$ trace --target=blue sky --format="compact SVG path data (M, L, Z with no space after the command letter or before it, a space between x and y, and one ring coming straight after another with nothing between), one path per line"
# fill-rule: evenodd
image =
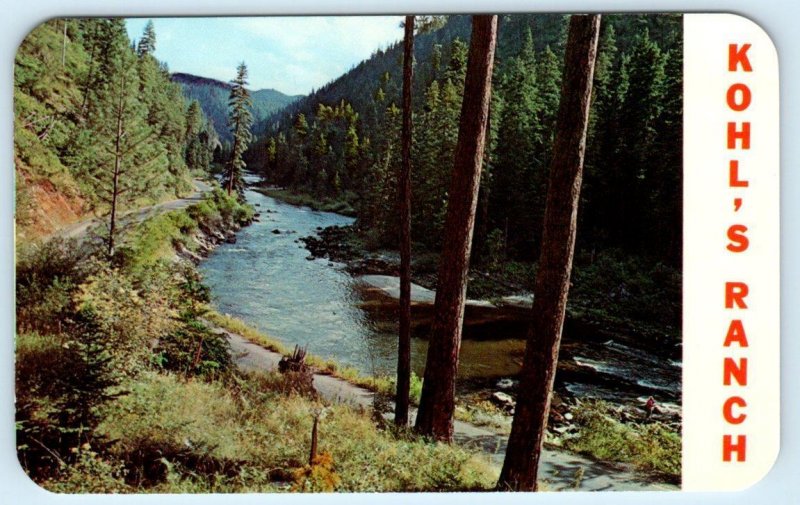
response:
M159 60L167 62L171 72L183 72L228 81L234 77L238 63L244 61L248 64L250 89L273 88L287 94L306 94L344 73L360 61L367 58L376 50L402 38L401 16L381 17L360 16L342 17L321 17L153 18L157 41L155 55ZM148 18L127 18L128 36L138 41Z

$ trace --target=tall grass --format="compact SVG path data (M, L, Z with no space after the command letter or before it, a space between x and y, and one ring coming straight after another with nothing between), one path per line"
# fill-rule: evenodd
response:
M127 484L133 489L156 492L258 492L284 490L296 471L307 463L313 416L325 407L319 425L319 450L331 456L335 473L339 478L338 491L434 491L491 489L497 475L484 459L456 447L411 439L396 439L391 433L378 430L369 418L345 406L327 405L296 395L287 396L277 392L281 375L256 373L244 377L231 387L218 382L180 381L171 375L149 374L130 388L130 393L111 406L98 432L115 442L110 451L115 460L124 462L127 472Z
M600 401L586 401L574 410L575 422L579 428L577 436L566 438L563 442L563 447L573 451L589 455L599 460L614 461L631 463L641 470L664 475L674 481L679 481L681 473L681 441L680 434L661 423L633 424L622 423L615 417L613 408L607 403Z

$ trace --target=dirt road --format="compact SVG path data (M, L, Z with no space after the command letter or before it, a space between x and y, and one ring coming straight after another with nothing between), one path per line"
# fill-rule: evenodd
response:
M153 215L163 212L185 208L201 201L204 195L212 189L211 185L199 180L193 180L195 190L190 196L161 203L125 212L120 218L123 227L130 224L140 222ZM102 226L106 220L102 218L97 217L82 220L56 232L53 236L58 236L64 238L81 238L87 235L89 231L97 227Z

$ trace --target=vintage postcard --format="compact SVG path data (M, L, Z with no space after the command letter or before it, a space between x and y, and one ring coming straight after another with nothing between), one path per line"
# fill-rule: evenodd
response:
M14 69L14 168L16 188L16 447L19 464L34 483L55 493L193 493L738 490L754 484L770 470L779 449L779 121L777 52L766 32L748 19L731 14L500 14L471 15L165 18L54 18L33 29L18 47Z

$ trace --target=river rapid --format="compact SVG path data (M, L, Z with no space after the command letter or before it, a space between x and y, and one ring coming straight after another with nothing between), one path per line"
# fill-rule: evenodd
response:
M288 346L307 346L310 353L355 367L365 374L392 374L396 368L397 322L395 313L366 309L363 285L340 265L324 259L311 259L300 238L317 233L322 227L351 225L353 218L290 205L247 189L246 198L261 214L260 220L238 232L236 244L222 244L199 267L212 294L212 301L218 311L237 317ZM593 397L620 403L640 403L652 394L660 404L676 407L680 400L681 363L614 339L577 338L567 333L564 337L556 389L563 395L581 398ZM494 389L499 379L514 377L519 371L524 350L524 322L465 330L460 359L459 381L461 390ZM419 376L423 374L427 345L424 328L417 328L412 343L412 367Z

